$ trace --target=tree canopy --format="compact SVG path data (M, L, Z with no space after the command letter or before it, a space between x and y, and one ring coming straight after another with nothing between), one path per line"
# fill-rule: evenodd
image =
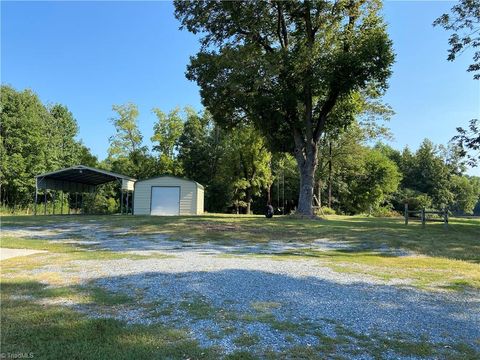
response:
M392 48L379 12L381 5L380 1L352 1L338 2L321 1L289 2L278 1L266 2L233 2L223 1L175 2L175 14L185 28L194 33L202 34L200 53L192 58L186 76L199 84L203 103L211 113L216 122L226 127L234 126L240 123L253 123L266 138L270 149L286 151L294 154L300 173L299 213L312 214L312 201L315 169L317 164L318 142L325 129L346 126L352 119L352 96L357 92L369 90L371 96L376 96L386 89L391 65L394 59Z

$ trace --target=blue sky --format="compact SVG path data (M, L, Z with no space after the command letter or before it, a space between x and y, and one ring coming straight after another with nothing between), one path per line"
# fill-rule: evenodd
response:
M109 121L113 114L110 106L130 101L138 104L140 112L139 122L147 145L156 119L150 110L155 106L167 111L177 106L191 105L201 110L198 87L184 76L189 57L198 51L198 42L194 35L178 29L179 24L173 15L173 5L169 2L1 2L1 81L18 89L31 88L46 103L61 103L67 105L79 123L81 140L101 159L106 156L109 136L115 131ZM471 53L466 53L453 63L446 61L448 35L443 29L431 27L434 19L452 7L452 2L430 1L387 1L383 10L397 56L385 101L391 105L396 113L389 124L395 138L390 144L399 149L407 145L414 150L426 136L438 144L445 144L454 135L456 126L465 126L469 120L480 116L480 81L474 81L471 74L465 71L472 58ZM470 172L480 176L480 168Z

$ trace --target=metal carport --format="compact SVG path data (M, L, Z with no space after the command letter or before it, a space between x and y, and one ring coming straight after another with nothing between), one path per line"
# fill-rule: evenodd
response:
M82 165L75 166L46 173L35 176L36 183L35 192L35 214L37 214L37 207L39 190L44 190L45 204L45 215L47 202L46 199L48 190L61 190L63 195L64 192L76 194L76 206L77 204L77 195L82 193L82 207L83 205L83 193L96 193L98 186L106 183L115 181L119 183L121 190L120 207L120 211L123 215L124 203L124 193L126 193L126 208L128 213L128 207L129 195L133 190L136 179L120 174L115 173ZM63 200L61 213L63 213ZM56 193L53 193L53 200Z

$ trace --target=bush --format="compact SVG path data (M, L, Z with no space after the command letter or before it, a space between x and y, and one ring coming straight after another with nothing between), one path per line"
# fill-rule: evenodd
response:
M316 209L315 211L315 215L319 216L326 215L336 215L337 213L335 210L329 207L325 206L324 206L320 209Z
M423 208L431 208L433 202L431 197L424 193L423 193L409 189L404 189L398 192L394 197L393 201L395 210L400 211L398 212L403 212L405 203L407 203L409 210L420 210Z
M381 206L379 207L378 207L372 211L371 215L375 217L397 217L402 215L390 207L386 206Z
M116 199L99 194L96 195L90 194L85 197L85 213L90 214L110 214L115 213L119 211L119 203Z

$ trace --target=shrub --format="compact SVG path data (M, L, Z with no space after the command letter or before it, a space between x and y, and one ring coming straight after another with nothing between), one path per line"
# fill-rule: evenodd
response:
M336 215L337 213L335 210L329 207L325 206L324 205L321 209L317 209L316 208L315 213L317 216L328 215Z
M375 217L397 217L402 215L397 212L390 207L388 206L380 206L373 210L371 215Z
M423 208L431 208L433 202L431 197L427 194L416 191L409 189L403 189L397 193L394 197L393 202L395 210L402 212L404 209L404 204L408 203L409 210L420 210Z

